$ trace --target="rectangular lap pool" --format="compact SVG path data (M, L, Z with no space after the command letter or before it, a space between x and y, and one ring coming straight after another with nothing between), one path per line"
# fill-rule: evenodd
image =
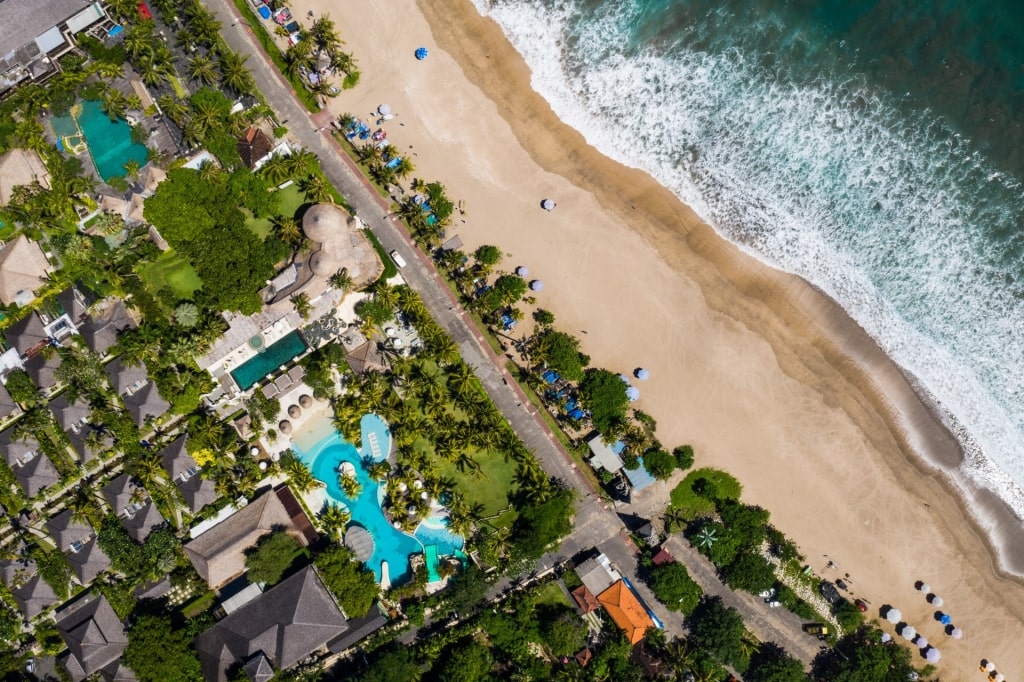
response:
M276 370L304 352L308 347L297 330L289 333L231 372L232 377L241 390L245 391Z
M83 137L99 174L104 182L113 177L126 175L125 164L129 161L136 161L140 167L147 163L147 147L131 141L131 127L124 119L112 120L103 112L100 102L87 100L73 106L67 115L53 118L51 124L61 146L71 153L77 153Z

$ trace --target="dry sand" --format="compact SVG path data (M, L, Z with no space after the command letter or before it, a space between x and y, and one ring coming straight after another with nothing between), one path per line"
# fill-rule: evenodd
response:
M482 243L498 243L508 254L503 267L525 265L546 284L537 304L554 312L559 327L580 337L594 364L627 373L640 364L652 371L638 406L658 419L660 439L668 446L692 442L699 464L726 468L744 483L744 500L770 509L774 523L797 542L815 570L832 579L849 572L855 594L870 601L873 616L884 603L899 606L908 621L942 650L941 679L979 679L978 660L989 657L1007 674L1024 672L1024 587L999 573L986 544L937 473L959 463L960 450L923 405L894 366L845 314L805 282L762 265L722 239L647 175L604 158L555 116L546 102L529 88L529 71L494 23L481 17L467 0L391 1L351 0L342 6L323 0L294 2L297 18L309 9L330 14L361 66L362 83L331 102L333 113L350 112L365 119L384 101L399 115L385 124L391 142L413 156L417 177L444 182L453 198L466 200L466 224L457 216L449 233L458 233L469 250ZM928 580L966 634L959 643L947 638L913 583L919 579ZM412 54L421 45L430 49L430 58L418 63ZM538 208L545 196L559 202L553 213ZM826 553L840 565L840 571L824 569ZM1019 525L1004 517L1007 528L1016 533Z

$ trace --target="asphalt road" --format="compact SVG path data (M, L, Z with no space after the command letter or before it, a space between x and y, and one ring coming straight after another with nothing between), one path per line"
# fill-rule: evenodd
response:
M372 230L388 252L396 250L408 264L400 272L410 286L419 292L429 312L456 342L465 361L472 366L492 400L548 473L573 487L580 495L572 534L547 561L569 558L582 550L597 547L627 576L672 635L686 633L681 616L664 608L637 577L636 554L624 532L624 526L617 512L602 505L573 463L504 369L505 357L496 356L461 310L456 299L427 258L414 246L401 224L389 217L390 207L368 184L359 171L329 135L329 114L310 115L294 96L290 85L269 61L230 0L207 0L207 5L222 23L224 37L234 50L250 56L247 64L269 105L288 126L290 136L319 156L323 173L346 198L366 226ZM718 594L741 612L748 627L761 641L774 641L807 664L817 652L818 642L801 632L796 617L781 609L769 609L755 597L733 593L721 584L710 565L676 536L668 540L672 553L687 566L693 576L709 594Z

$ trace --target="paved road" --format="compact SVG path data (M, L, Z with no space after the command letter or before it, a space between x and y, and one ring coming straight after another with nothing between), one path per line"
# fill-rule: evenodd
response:
M270 106L288 126L292 137L319 156L323 172L349 202L364 223L373 231L387 251L397 250L408 264L401 272L411 287L420 293L428 310L459 346L462 356L474 369L487 392L528 448L533 451L548 473L572 486L580 495L573 532L556 553L544 558L549 562L570 557L580 551L598 546L632 583L673 635L685 633L682 617L664 608L637 577L636 558L616 512L603 506L571 460L504 369L505 358L495 355L470 322L465 319L456 299L431 264L412 243L402 226L388 216L390 209L324 129L331 119L327 114L310 115L295 98L290 85L264 55L250 30L229 0L208 0L207 4L223 24L223 36L234 50L251 56L247 63ZM738 607L752 632L763 641L776 641L807 664L816 652L816 645L808 649L798 623L789 623L778 610L765 608L756 598L735 595L722 586L713 573L704 577L687 552L678 549L673 554L686 562L694 576L712 594L723 592L731 596L729 604Z

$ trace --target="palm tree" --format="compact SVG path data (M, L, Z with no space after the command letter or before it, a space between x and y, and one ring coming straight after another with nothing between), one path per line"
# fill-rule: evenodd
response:
M127 98L118 90L109 87L103 94L101 98L101 109L107 114L111 121L115 121L124 118L127 112L128 106Z
M386 461L379 462L374 462L367 465L367 472L371 479L378 482L382 481L387 478L387 476L391 469L391 465Z
M287 180L290 174L289 164L286 156L276 154L264 163L259 172L264 177L274 185L278 185Z
M219 64L224 84L239 94L251 94L255 90L253 79L245 65L249 55L241 55L227 48L220 56Z
M695 537L696 543L699 548L709 550L717 540L717 530L710 525L704 525Z
M333 197L328 184L324 178L318 174L310 174L304 179L299 181L299 187L309 201L313 203L333 203Z
M224 179L224 170L217 164L209 160L203 162L199 169L200 177L205 183L213 185L219 185Z
M304 176L310 174L319 167L319 158L312 152L307 149L303 148L294 151L286 157L288 161L290 170L290 176L295 177Z
M333 538L337 540L341 538L345 528L351 520L351 514L347 508L339 504L327 504L319 516L321 525L328 533Z
M384 307L389 309L393 309L397 306L399 299L399 295L397 289L383 280L377 280L370 288L370 292L374 295L374 300Z
M68 501L68 508L72 514L72 519L78 522L87 523L98 529L102 519L102 515L97 504L97 496L87 487L78 486L76 491Z
M308 319L312 306L308 295L300 292L292 296L290 300L296 312L304 319Z
M183 302L175 308L173 316L175 324L186 329L191 329L199 322L200 314L198 307L194 303L188 302Z
M354 283L352 278L348 271L348 269L343 267L329 278L329 282L332 287L346 293L351 290Z
M312 42L303 40L288 48L284 55L286 63L286 75L293 80L298 79L304 71L308 73L315 67L315 59L312 53Z
M157 103L162 112L166 115L180 127L184 122L189 113L189 109L186 103L178 99L172 94L167 94L158 98Z
M476 378L471 368L465 362L457 362L448 369L447 384L450 392L452 396L456 401L460 401L469 394L476 392Z
M197 54L190 59L188 64L187 71L189 78L197 82L202 85L213 85L219 80L220 76L218 72L216 63L207 55Z
M447 335L442 332L429 349L431 355L441 366L449 366L459 361L461 358L457 345Z
M125 33L123 41L123 45L128 56L134 61L139 60L142 56L153 53L154 49L154 34L153 36L154 24L151 22L140 22L131 26Z
M276 216L273 221L273 227L276 234L279 238L293 248L297 247L304 241L304 235L298 221L291 217L283 216Z
M281 461L284 469L290 480L290 484L300 495L309 492L322 485L312 474L303 462L293 456L286 463L283 457Z
M122 165L127 177L133 180L137 180L140 172L140 165L138 161L134 159L130 159Z
M340 473L338 477L338 484L344 494L350 499L355 500L359 495L361 491L361 486L353 473Z
M415 171L415 167L408 156L403 156L397 166L396 165L393 169L395 176L400 179L404 179L410 175L411 173Z
M685 526L688 520L684 511L676 507L670 506L666 511L663 518L666 532L671 533L681 529Z

